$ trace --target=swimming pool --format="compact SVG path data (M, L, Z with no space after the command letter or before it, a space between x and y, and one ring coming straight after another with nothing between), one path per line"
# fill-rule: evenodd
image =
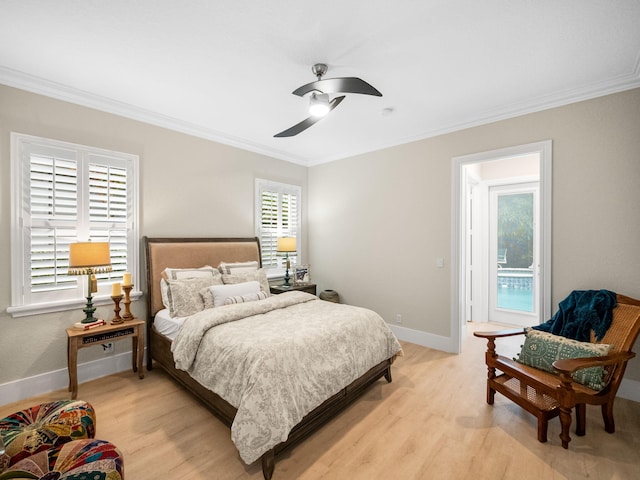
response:
M497 292L497 304L498 308L527 312L533 312L533 288L511 288L498 286Z

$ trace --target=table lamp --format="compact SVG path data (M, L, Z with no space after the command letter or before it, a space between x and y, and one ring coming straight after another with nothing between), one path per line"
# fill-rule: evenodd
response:
M68 275L88 275L87 305L83 310L85 313L85 317L80 323L92 323L98 321L93 315L96 309L93 305L92 300L92 293L97 292L97 282L95 278L95 273L106 273L112 270L110 255L110 248L108 242L79 242L70 245L69 266Z
M285 281L284 286L290 286L289 282L290 278L289 274L290 264L289 254L296 252L296 237L281 237L277 239L277 253L285 253L286 263L286 271L284 279Z

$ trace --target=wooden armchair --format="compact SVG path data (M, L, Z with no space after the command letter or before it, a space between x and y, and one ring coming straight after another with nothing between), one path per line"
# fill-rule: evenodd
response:
M547 442L547 428L549 419L559 416L562 430L560 436L563 448L567 448L570 441L571 410L576 407L576 434L580 436L585 435L586 419L586 405L600 405L606 432L614 433L613 404L628 361L636 355L631 350L640 330L640 301L621 295L617 295L618 304L613 311L612 323L603 339L597 343L592 331L591 343L611 344L611 351L607 356L560 360L553 363L556 374L525 365L496 353L496 338L525 334L523 329L488 332L474 332L475 336L487 339L486 365L488 369L487 390L487 404L493 404L495 392L501 393L538 418L538 441ZM581 384L574 382L571 375L582 368L601 366L605 367L605 387L600 391L593 390ZM503 372L497 376L496 370Z

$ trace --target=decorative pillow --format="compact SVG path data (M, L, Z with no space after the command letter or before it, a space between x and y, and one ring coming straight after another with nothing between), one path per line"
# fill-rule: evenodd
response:
M161 274L161 296L164 307L169 309L168 290L168 280L174 280L190 278L207 278L211 277L219 279L218 284L222 284L221 275L219 270L211 266L205 266L198 268L186 268L182 269L176 268L165 268Z
M209 287L213 295L214 303L215 307L223 306L228 297L240 296L254 294L258 294L260 291L260 284L256 280L242 283L225 285L216 285Z
M207 309L214 308L214 303L213 292L211 291L211 287L206 287L202 289L201 289L199 293L203 301L204 307L204 309Z
M267 294L262 291L255 294L250 294L238 296L227 297L224 304L227 305L250 302L255 301L262 300L268 298Z
M607 344L596 344L588 342L581 342L537 330L527 329L525 342L519 355L515 360L521 363L552 373L556 373L552 365L554 360L603 356L608 355L611 346ZM580 383L594 390L601 390L605 387L604 378L604 368L601 366L582 369L574 373L572 377L575 382Z
M259 266L258 261L251 261L247 262L237 262L231 263L221 262L218 267L219 271L223 274L232 274L254 272L258 270Z
M161 276L167 280L175 280L189 278L199 278L212 276L215 277L219 277L220 273L218 269L208 265L197 268L165 268L161 274Z
M269 284L265 270L261 268L255 271L231 274L226 274L226 273L222 275L222 280L224 284L233 284L244 283L250 281L258 281L260 284L261 290L269 296L270 294L270 289Z
M192 315L204 309L204 302L199 292L204 288L217 284L218 280L210 276L202 278L189 278L177 280L168 280L168 304L169 312L171 317L183 317Z
M114 444L103 440L87 439L83 440L76 440L42 451L22 460L0 474L0 480L18 479L77 480L89 479L110 480L122 480L124 476L124 466L122 454Z
M80 400L59 400L38 405L22 410L0 420L0 430L5 446L4 455L0 455L0 470L34 454L64 444L73 440L91 438L95 437L95 430L96 416L93 407L87 402Z

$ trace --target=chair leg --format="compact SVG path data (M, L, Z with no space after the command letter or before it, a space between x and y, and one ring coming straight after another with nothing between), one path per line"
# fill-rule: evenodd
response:
M495 395L496 391L492 388L490 386L488 382L487 387L487 402L489 405L493 405L494 403Z
M569 442L571 441L570 433L571 417L571 408L560 407L560 413L559 413L561 425L561 431L560 438L562 442L562 448L568 449Z
M585 435L586 429L586 404L576 404L576 435L581 436Z
M615 433L615 426L613 414L613 403L614 399L612 397L609 402L601 405L602 414L605 426L605 431L609 433Z
M538 417L538 441L542 443L548 442L547 441L548 423L548 419L545 417Z

